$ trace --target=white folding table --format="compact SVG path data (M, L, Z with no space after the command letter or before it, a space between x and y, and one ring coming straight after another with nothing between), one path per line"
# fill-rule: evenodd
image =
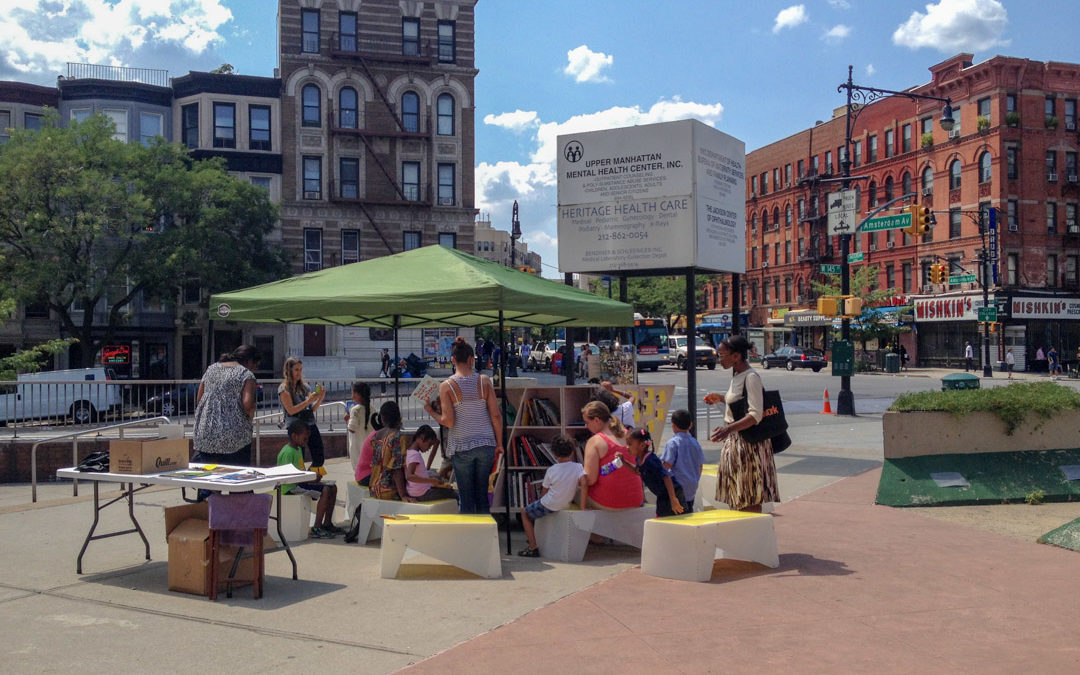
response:
M90 541L137 533L144 543L146 560L151 560L149 543L134 514L133 506L135 493L154 485L161 485L178 488L200 489L223 493L240 492L258 492L272 489L276 494L275 519L280 540L292 564L294 581L298 578L296 560L281 528L281 485L311 481L317 477L315 473L287 467L260 468L216 465L222 468L232 469L238 472L248 470L259 472L263 477L236 483L227 483L205 478L184 478L159 474L125 474L102 472L82 472L73 467L58 470L56 474L59 478L93 482L93 501L94 515L92 523L77 558L77 573L82 575L82 560ZM100 534L96 534L101 511L109 506L126 499L128 512L133 528ZM118 483L124 492L119 496L101 505L99 487L101 483ZM201 469L203 465L193 463L188 469L195 470Z

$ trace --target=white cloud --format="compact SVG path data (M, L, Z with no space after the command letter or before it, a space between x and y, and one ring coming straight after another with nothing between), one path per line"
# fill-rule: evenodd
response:
M846 10L851 8L851 3L846 0L828 0L828 4L834 8L839 9Z
M801 4L789 7L782 10L776 16L772 32L776 33L785 28L792 28L806 22L808 19L805 6Z
M523 111L518 109L513 112L502 113L498 115L490 114L486 115L483 119L484 124L501 127L517 133L522 131L537 124L537 113L534 111Z
M872 76L876 73L876 69L873 64L867 64L865 68L865 71L868 76Z
M593 52L584 44L567 52L568 62L564 69L565 73L574 77L576 82L607 82L611 80L602 72L613 64L613 56L600 52Z
M496 227L505 227L509 223L513 201L518 201L524 241L529 245L529 250L539 253L546 264L557 265L557 179L555 165L557 154L557 136L564 134L693 118L714 126L722 119L723 105L691 102L675 98L658 101L645 110L639 106L616 107L575 116L561 122L545 122L537 116L529 118L536 131L533 137L535 144L528 163L503 161L494 164L480 163L475 170L476 206L481 212L488 212ZM551 277L555 270L545 267L544 273ZM506 113L498 116L490 116L493 120L517 113Z
M831 28L824 34L823 39L830 42L838 42L848 37L851 33L851 29L849 26L842 24L837 24Z
M46 76L53 77L63 71L66 62L104 63L111 65L143 65L131 57L134 51L171 44L197 55L204 53L210 46L223 41L221 28L234 17L222 0L24 0L20 3L0 2L0 35L4 36L0 51L0 77L12 74Z
M1006 10L999 0L941 0L936 4L926 4L926 13L913 12L907 21L896 29L892 38L894 43L914 49L925 47L933 48L945 53L986 50L992 47L1009 45L1009 41L1002 38L1008 19Z

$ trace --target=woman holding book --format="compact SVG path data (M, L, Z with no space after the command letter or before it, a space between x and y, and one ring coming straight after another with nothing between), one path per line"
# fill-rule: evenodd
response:
M459 512L463 514L486 514L490 512L488 497L488 479L496 457L503 452L502 427L499 416L499 408L493 385L488 377L475 372L475 354L471 345L459 336L454 344L451 352L456 372L439 385L439 410L426 402L424 408L435 421L449 430L446 443L447 453L452 464L458 488Z

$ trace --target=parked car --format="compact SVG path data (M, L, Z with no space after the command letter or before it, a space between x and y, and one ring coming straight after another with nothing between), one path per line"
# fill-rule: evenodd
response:
M818 372L827 365L827 360L822 352L815 349L785 345L762 357L761 368L767 369L773 366L785 366L790 372L796 368L811 368L814 372Z
M682 370L687 367L687 357L688 349L686 336L668 336L668 363ZM699 337L695 346L697 366L706 366L709 370L715 370L718 360L716 351Z
M164 415L170 417L178 414L185 415L194 413L196 406L196 397L199 385L198 383L185 383L148 398L144 408L147 413Z
M525 368L527 370L541 370L550 371L552 358L556 351L565 344L565 340L554 340L556 341L546 342L541 341L532 347Z
M97 421L107 413L118 413L122 407L122 396L121 385L114 380L112 371L101 367L50 371L19 375L12 392L0 395L0 424L25 420L70 418L75 424L84 424Z

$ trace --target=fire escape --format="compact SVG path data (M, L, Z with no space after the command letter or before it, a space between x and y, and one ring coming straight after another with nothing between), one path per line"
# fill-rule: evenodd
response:
M404 114L391 99L371 68L377 63L428 67L435 63L437 55L430 49L429 43L416 40L389 41L361 40L351 35L340 35L336 32L331 34L330 53L336 60L357 65L376 93L376 101L365 102L358 91L355 109L341 110L341 99L332 100L328 114L332 148L335 139L356 138L364 145L367 162L363 186L359 181L360 169L358 165L355 182L335 179L333 162L328 163L329 174L330 201L355 205L371 225L390 253L397 253L369 210L374 206L417 207L426 208L433 205L431 178L425 186L417 177L417 181L403 184L404 176L398 176L396 159L409 141L425 144L428 159L433 155L430 112L425 115L418 103L416 111ZM372 169L385 180L371 180ZM380 138L386 140L383 152L377 146Z
M798 218L800 226L807 223L809 227L806 247L799 252L799 262L808 264L810 268L808 277L823 283L825 279L817 266L834 260L834 252L827 233L827 201L830 183L825 180L833 176L831 165L826 164L820 172L814 165L798 176L797 185L806 189L805 208ZM804 301L811 301L814 296L813 289L807 286Z

